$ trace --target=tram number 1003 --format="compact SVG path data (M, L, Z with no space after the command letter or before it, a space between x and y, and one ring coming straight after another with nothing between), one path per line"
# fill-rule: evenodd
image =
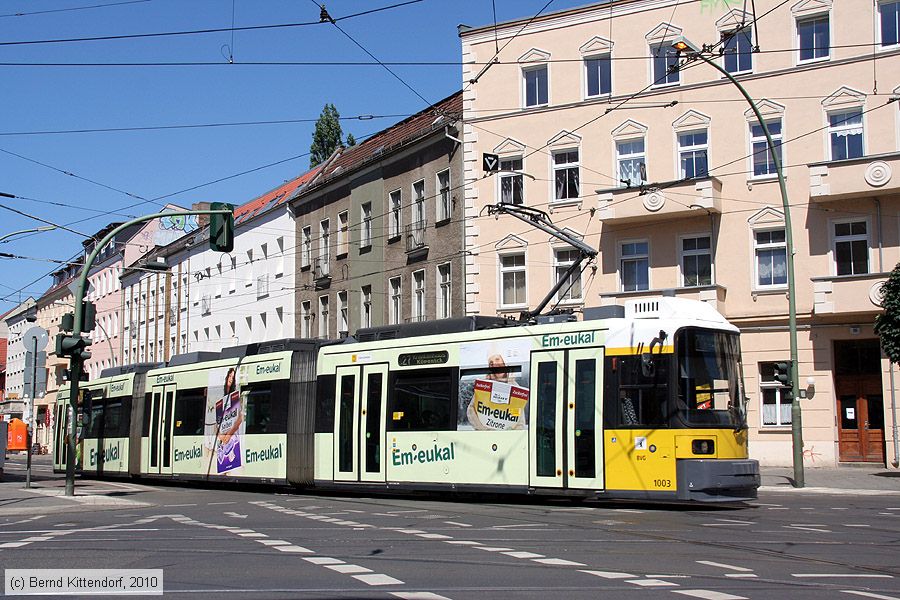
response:
M653 479L654 487L661 488L672 488L672 483L670 479Z

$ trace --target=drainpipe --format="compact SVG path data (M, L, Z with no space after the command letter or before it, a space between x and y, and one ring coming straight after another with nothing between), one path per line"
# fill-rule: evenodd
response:
M894 468L900 467L900 438L898 438L898 427L895 384L894 371L894 363L889 361L889 372L891 404L893 449L893 454L894 458L891 464ZM883 246L883 226L880 200L877 198L873 198L876 208L876 214L878 237L878 245L879 267L880 272L884 273Z

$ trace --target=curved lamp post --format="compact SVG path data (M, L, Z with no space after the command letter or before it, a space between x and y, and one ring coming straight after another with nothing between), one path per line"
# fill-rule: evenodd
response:
M769 152L776 170L782 200L785 225L790 347L792 399L791 413L792 420L793 486L800 488L805 486L804 477L801 409L799 402L798 350L796 316L794 256L790 208L781 160L764 119L753 99L739 82L724 68L708 56L709 50L705 47L700 49L683 36L677 36L671 46L678 52L685 55L688 60L699 59L716 69L738 89L750 106L765 136Z

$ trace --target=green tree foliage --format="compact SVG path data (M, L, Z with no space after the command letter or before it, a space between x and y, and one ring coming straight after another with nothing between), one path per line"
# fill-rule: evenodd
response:
M347 135L346 142L346 146L348 147L352 147L354 146L358 143L352 133L348 133Z
M900 362L900 263L894 269L882 288L884 313L875 317L875 332L880 336L881 346L886 356L894 363Z
M342 129L340 123L340 116L334 105L329 103L325 105L315 125L312 144L310 148L310 167L313 167L325 161L335 149L342 146Z

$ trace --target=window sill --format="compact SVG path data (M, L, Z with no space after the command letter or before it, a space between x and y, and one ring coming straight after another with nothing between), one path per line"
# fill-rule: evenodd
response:
M789 434L792 432L792 428L790 424L786 425L762 425L757 429L760 434L768 433L777 434Z
M300 270L303 271L307 271L311 269L311 264L304 264L306 265L301 265Z
M398 233L399 234L394 234L388 237L387 239L387 243L390 244L400 241L402 236Z
M752 176L747 178L747 182L751 184L755 183L759 183L778 182L778 174L768 174L766 175ZM785 182L787 179L787 175L784 176Z
M335 258L338 260L346 259L348 257L348 253L347 251L343 251L336 254Z
M447 225L451 222L451 216L450 218L449 216L442 219L438 220L434 223L435 228L440 227Z
M275 279L283 277L283 272L278 272L274 274Z
M677 87L681 85L680 80L675 82L664 83L656 84L651 84L650 89L659 89Z
M606 92L608 93L603 93L595 95L585 95L583 99L584 101L603 99L607 99L612 97L612 92Z
M798 59L797 66L803 66L811 64L821 63L829 61L831 59L830 55L827 56L809 59L804 60Z
M549 106L549 102L547 103L539 104L523 106L521 110L525 111L528 110L532 110L536 109L545 108Z
M775 286L768 288L756 288L751 291L751 297L762 296L788 294L788 288L787 284L782 286Z
M551 201L548 205L552 213L552 209L571 207L575 206L580 207L582 203L582 198L572 198L570 199L558 199Z

